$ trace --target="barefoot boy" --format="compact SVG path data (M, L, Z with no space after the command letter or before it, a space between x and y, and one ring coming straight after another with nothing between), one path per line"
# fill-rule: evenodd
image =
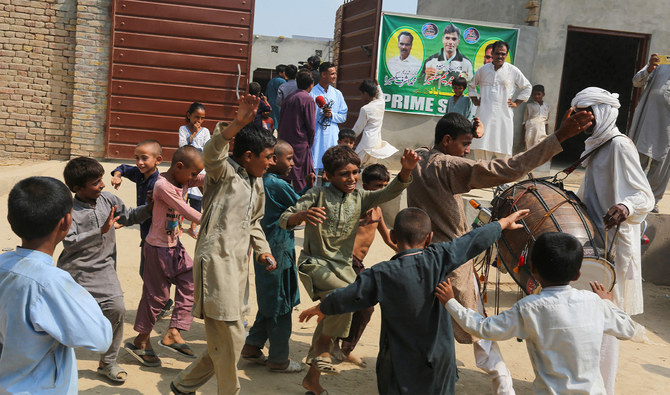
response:
M351 284L357 278L351 263L356 233L359 219L364 212L401 194L411 181L411 172L419 159L413 151L406 149L401 159L402 169L398 175L386 188L376 191L364 191L356 189L359 172L360 160L353 150L347 146L339 145L330 148L325 152L322 159L326 176L331 185L312 188L292 207L282 214L280 221L282 228L290 230L303 221L307 222L304 238L304 246L299 258L299 274L305 288L312 299L317 300L329 294L334 290ZM333 338L348 336L351 319L351 314L342 314L326 318L317 325L307 360L311 366L303 381L303 386L316 394L321 394L324 390L319 381L320 373L337 373L332 365L329 352Z
M381 207L377 206L366 211L360 218L352 257L352 266L357 275L365 268L363 262L375 238L375 233L379 232L384 242L397 253L397 246L391 241L389 231L384 221ZM375 307L369 307L353 313L349 336L342 339L340 349L344 359L362 367L367 366L361 359L352 353L371 317ZM365 168L362 174L363 190L373 191L381 189L387 186L390 180L390 174L384 165L374 164ZM340 345L338 339L336 346Z
M152 224L143 249L146 263L142 294L137 311L134 328L139 333L132 343L127 343L124 348L145 366L160 366L160 359L154 354L150 339L151 332L162 309L169 298L171 284L175 284L175 304L168 330L158 344L184 356L194 358L194 354L181 336L180 331L189 330L192 321L191 310L193 303L193 262L178 238L181 231L179 221L181 215L193 222L200 223L201 214L186 203L186 195L190 187L199 187L204 184L203 161L200 151L192 146L182 146L174 153L170 168L158 177L154 189L153 197L154 203Z
M604 383L600 371L600 349L604 333L622 339L643 340L644 328L634 323L628 315L612 303L612 295L596 282L590 284L594 292L573 289L568 283L579 278L584 248L574 236L564 233L551 232L542 234L536 241L532 250L530 262L532 275L541 283L542 289L538 295L529 295L514 304L512 308L497 315L485 318L473 310L465 308L455 299L450 280L440 283L435 291L437 296L460 326L472 335L487 339L500 341L515 337L526 340L527 348L536 376L533 385L534 394L606 394Z
M0 335L0 394L31 393L77 394L78 384L76 359L73 347L83 347L98 352L106 352L112 341L112 329L109 321L102 313L93 297L66 272L55 267L52 256L55 248L68 234L72 220L72 197L66 186L61 182L51 177L31 177L18 182L10 191L8 199L8 220L14 233L21 238L21 246L14 251L3 253L0 257Z
M266 365L273 372L296 373L303 370L302 363L289 359L289 340L292 329L292 309L300 303L296 262L294 232L281 229L279 225L279 217L287 209L296 203L305 190L298 194L289 183L279 178L288 176L293 165L293 147L280 139L274 149L273 163L263 177L265 196L265 212L261 224L272 253L277 260L277 268L273 271L265 271L265 265L255 262L255 276L258 311L254 324L249 330L241 356L248 361ZM269 353L266 357L261 351L269 340ZM312 187L313 181L308 183L306 190Z
M527 214L528 210L520 211L498 221L475 230L451 242L432 244L431 220L425 212L416 208L409 208L401 211L396 217L391 236L401 252L388 261L377 264L361 272L354 283L345 288L334 291L318 305L304 311L300 315L301 323L315 314L325 320L334 315L355 311L380 303L382 314L382 324L379 351L377 362L377 379L379 394L454 394L457 376L451 320L434 296L432 284L437 285L450 272L489 247L500 237L502 229L517 229L523 226L514 222Z
M116 271L116 240L114 223L125 225L139 224L151 216L151 210L147 205L133 209L126 207L121 199L110 193L102 191L105 186L102 180L104 170L101 164L92 158L80 157L69 161L64 170L65 183L75 195L73 200L72 225L63 242L63 251L58 259L58 267L70 273L77 283L84 287L97 301L103 313L112 324L113 340L109 348L100 358L98 373L116 382L125 382L128 373L115 362L123 339L123 325L125 313L123 294Z
M204 319L208 350L176 377L170 386L174 394L193 392L216 374L218 391L222 394L237 394L241 390L236 367L245 338L244 315L247 310L245 292L248 286L249 249L252 245L257 262L265 264L268 270L274 270L275 264L260 223L263 216L265 195L261 178L271 163L276 139L267 131L256 125L249 125L254 119L259 102L256 96L242 96L239 100L236 118L228 125L219 121L210 141L206 144L203 150L206 179L203 200L203 219L196 247L193 272L195 285L193 316ZM229 144L235 136L235 141L232 156L228 155Z

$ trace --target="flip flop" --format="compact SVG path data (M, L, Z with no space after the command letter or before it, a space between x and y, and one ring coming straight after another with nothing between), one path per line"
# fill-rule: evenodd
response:
M184 343L173 343L169 345L164 344L161 338L158 344L163 347L176 352L186 357L194 359L197 358L190 347Z
M326 374L338 374L339 372L332 364L332 362L326 358L322 357L316 357L311 360L310 366L314 367L320 372Z
M259 365L266 365L268 359L266 355L262 354L258 356L242 356L242 357L245 361Z
M154 367L161 366L161 361L153 350L143 350L136 347L133 343L128 342L124 345L124 349L132 356L145 366L150 367ZM144 358L143 357L155 358L156 360L152 361Z
M115 382L122 383L126 381L127 376L127 372L122 368L115 361L103 367L98 367L97 373ZM124 374L126 375L122 378L119 377L120 374Z
M289 363L286 368L282 369L270 368L268 365L268 369L272 372L277 373L296 373L300 372L304 370L304 366L300 363L296 361L290 360L289 359Z

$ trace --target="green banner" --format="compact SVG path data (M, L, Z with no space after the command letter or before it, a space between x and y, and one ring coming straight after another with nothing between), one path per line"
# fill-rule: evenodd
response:
M451 83L454 78L460 76L470 80L478 68L485 64L486 47L499 40L506 41L510 46L506 61L513 64L517 45L518 29L469 24L440 19L426 19L418 17L383 14L380 31L377 72L380 85L383 91L387 111L442 116L445 112L447 101L453 94Z

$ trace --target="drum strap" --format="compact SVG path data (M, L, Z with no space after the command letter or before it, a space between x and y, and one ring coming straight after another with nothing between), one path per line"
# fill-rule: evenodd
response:
M567 176L571 174L581 163L600 149L610 143L615 137L626 136L622 134L617 134L601 144L581 157L575 162L567 168L561 171L563 173Z

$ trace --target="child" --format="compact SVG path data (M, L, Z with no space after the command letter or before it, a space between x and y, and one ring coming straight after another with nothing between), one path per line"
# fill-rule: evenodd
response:
M150 340L151 331L163 306L169 298L171 284L175 284L175 304L168 330L159 344L164 347L185 356L193 358L194 353L182 338L180 331L189 329L192 321L191 310L193 302L193 263L179 239L179 220L181 215L195 223L200 223L201 216L199 212L186 204L185 197L189 187L196 187L204 185L203 163L202 154L194 147L186 145L180 148L174 153L170 167L166 173L161 174L156 182L153 195L154 203L152 223L143 251L146 263L143 289L136 316L134 329L139 333L132 343L126 343L125 349L140 362L146 366L159 366L161 362L153 351Z
M430 217L422 209L408 208L401 211L396 217L391 237L400 252L389 261L377 264L361 272L354 283L325 297L321 303L302 312L300 318L301 323L316 315L323 320L380 303L383 317L376 373L379 393L432 394L454 394L457 377L451 320L433 294L434 287L450 272L489 247L499 238L503 229L517 229L523 226L514 222L527 214L528 210L518 211L510 216L475 230L453 241L430 245L433 236Z
M327 149L322 158L324 169L330 185L312 188L292 207L281 215L280 224L283 229L291 230L302 221L307 222L304 238L304 247L299 258L299 276L312 300L320 299L334 290L351 284L357 278L351 262L358 222L364 212L398 196L411 182L410 174L418 159L414 151L406 149L401 159L402 169L398 175L386 188L376 191L364 191L356 189L359 171L360 160L351 147L339 145ZM337 373L330 360L331 338L348 337L351 318L351 314L343 314L338 316L330 317L319 323L315 331L307 361L311 366L302 384L308 390L320 395L324 390L319 383L320 373Z
M364 104L360 109L359 115L355 123L352 128L357 136L355 144L355 150L361 159L362 165L364 167L390 157L398 151L395 147L382 139L382 127L385 109L384 95L376 81L368 79L362 81L358 88L361 93L361 98Z
M58 260L58 267L70 273L76 282L85 288L97 301L103 313L111 322L113 333L113 341L108 350L101 356L98 373L116 382L125 382L128 373L115 362L123 339L123 325L125 313L123 294L116 271L116 240L114 223L125 225L139 224L151 216L151 207L141 206L135 209L127 208L119 198L110 193L102 191L105 186L102 180L104 170L101 164L92 158L80 157L69 161L64 170L65 183L75 195L73 201L72 224L68 233L63 242L63 250Z
M265 195L261 178L272 161L276 139L262 128L252 124L260 100L253 96L243 96L239 98L236 118L227 127L223 122L218 123L212 137L203 150L206 173L206 185L203 200L203 220L196 248L193 273L195 285L193 316L204 319L208 348L188 367L178 375L170 385L173 393L188 393L194 391L216 374L219 393L238 393L240 388L236 365L245 340L244 317L246 312L245 291L248 285L248 265L250 245L253 249L258 263L265 264L267 270L274 270L275 264L260 223L263 216ZM229 143L234 136L236 140L232 156L228 155Z
M186 120L187 124L179 127L179 147L187 145L193 146L202 152L204 145L210 138L210 131L201 125L205 118L205 106L197 102L193 102L190 106L186 114ZM202 205L202 193L200 188L193 187L188 190L187 200L190 206L197 211L201 213ZM191 222L190 226L187 232L192 238L197 238L197 224Z
M289 183L280 178L288 175L293 165L293 149L289 143L279 140L274 150L274 162L263 176L265 195L265 215L260 222L273 255L277 260L277 269L271 272L265 270L265 265L255 262L255 275L258 312L254 323L250 330L242 350L242 356L245 360L265 364L271 371L294 373L302 371L303 367L300 363L289 359L289 341L292 326L291 317L292 309L300 303L297 278L294 232L279 228L279 217L287 209L296 204L300 196ZM268 339L270 343L268 358L263 354L262 349ZM308 186L301 193L312 187L313 182L308 182Z
M448 99L445 113L453 113L451 112L459 113L464 116L471 122L474 118L473 104L470 98L462 95L467 86L467 80L463 77L457 76L452 81L453 96Z
M515 337L526 340L527 348L536 376L533 385L534 393L572 393L605 394L605 389L600 370L600 349L604 333L623 339L644 339L644 328L634 323L628 315L611 302L611 293L605 291L603 286L597 283L590 283L594 293L571 288L568 284L579 278L583 252L582 246L576 238L566 233L551 232L542 234L536 241L532 250L530 262L532 275L541 283L542 289L538 295L529 295L519 301L510 309L498 315L485 318L473 311L462 307L454 298L450 281L440 283L435 292L455 320L467 331L473 335L492 340L505 340Z
M254 81L249 84L248 89L249 94L261 98L257 109L257 113L254 119L253 123L259 127L263 128L263 114L267 112L270 113L272 110L272 108L265 97L261 91L261 85L257 82Z
M532 89L531 98L532 100L528 102L525 109L523 122L525 130L525 142L527 151L548 136L548 120L550 113L549 106L542 101L545 95L543 85L535 85ZM537 171L543 173L549 173L551 168L551 161L548 161L536 168Z
M338 139L337 144L339 145L343 145L348 146L348 147L353 149L356 139L356 135L353 129L340 129L338 135Z
M157 166L162 162L162 148L159 142L155 140L144 140L137 144L134 151L136 166L124 165L120 165L113 170L111 184L117 191L122 183L122 177L126 177L136 184L136 203L138 207L147 204L147 197L150 192L152 194L155 183L158 178L159 172ZM141 241L140 246L142 249L152 221L148 219L140 224L140 231ZM144 264L144 257L141 253L140 267L139 272L142 278Z
M64 271L54 266L52 255L56 246L67 236L72 220L72 197L66 186L61 182L51 177L30 177L17 183L9 193L7 218L13 232L21 238L21 246L0 256L0 316L2 320L0 333L0 393L41 393L45 391L56 394L76 394L78 390L77 365L73 347L83 347L98 352L103 352L109 348L112 341L112 329L109 321L102 313L93 297Z
M270 132L274 132L274 121L272 117L271 116L271 111L265 110L267 111L262 112L261 116L262 120L262 127Z
M352 255L352 266L357 275L365 269L363 262L374 240L377 230L386 244L397 253L397 245L391 241L389 231L384 221L381 207L377 206L366 211L360 218ZM374 311L374 307L369 307L353 314L349 336L341 340L341 349L344 359L362 367L366 366L365 362L351 353L360 339ZM390 180L390 174L384 165L374 164L365 168L362 174L363 190L374 191L386 187Z

